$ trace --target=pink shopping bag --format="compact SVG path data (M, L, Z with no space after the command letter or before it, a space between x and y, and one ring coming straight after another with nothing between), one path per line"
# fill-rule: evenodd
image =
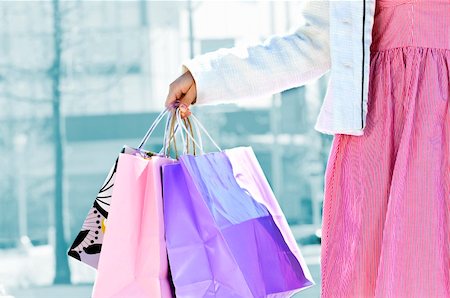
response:
M67 253L73 258L94 268L97 268L102 245L105 228L111 201L111 194L114 187L114 183L117 167L118 157L110 169L84 221L81 229ZM121 153L130 154L136 154L136 149L127 146L123 146Z
M160 169L162 165L172 163L174 159L158 156L153 156L148 159L136 155L120 154L119 156L114 189L112 193L111 204L107 224L107 232L104 236L92 297L173 297L169 276L166 246L164 236L164 224L163 220L161 178Z
M105 229L111 202L111 195L113 191L116 175L118 158L117 157L98 193L84 221L80 231L74 240L67 253L71 257L96 269L98 265L100 255L102 249L103 239L106 229ZM169 109L164 109L157 117L148 130L138 147L134 148L127 146L122 147L121 153L133 155L139 154L145 156L151 156L157 153L146 151L142 149L145 144L148 140L158 124L169 111ZM166 131L171 118L170 114L166 121ZM165 146L159 153L165 152Z

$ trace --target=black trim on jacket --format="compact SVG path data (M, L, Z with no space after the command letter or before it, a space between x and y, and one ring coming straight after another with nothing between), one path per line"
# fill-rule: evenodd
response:
M364 88L364 74L365 50L365 20L366 6L366 2L367 1L363 0L363 24L362 28L363 32L362 37L362 49L363 53L362 58L362 79L361 102L361 129L363 129L364 125L363 112L363 108Z

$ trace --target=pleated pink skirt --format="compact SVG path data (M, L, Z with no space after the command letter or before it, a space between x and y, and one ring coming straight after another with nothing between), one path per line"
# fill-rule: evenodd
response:
M321 266L322 283L320 297L435 298L450 297L450 95L450 0L399 1L377 0L371 54L367 125L363 136L336 134L329 154L325 178L325 195L323 209Z

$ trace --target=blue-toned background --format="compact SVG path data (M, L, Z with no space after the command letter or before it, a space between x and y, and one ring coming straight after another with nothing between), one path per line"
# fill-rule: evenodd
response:
M170 83L178 77L182 60L220 48L262 41L271 34L282 34L303 21L300 17L302 1L64 1L51 0L47 1L0 1L0 293L22 297L89 297L96 271L67 257L66 252L78 231L109 169L123 145L136 146L155 117L162 111ZM297 297L320 297L320 234L324 173L332 136L317 133L313 128L325 92L328 79L326 74L320 80L267 97L211 106L193 106L192 110L221 147L252 146L289 222L318 285L301 293ZM159 127L146 148L159 151L162 145L163 127ZM215 149L204 139L207 149Z

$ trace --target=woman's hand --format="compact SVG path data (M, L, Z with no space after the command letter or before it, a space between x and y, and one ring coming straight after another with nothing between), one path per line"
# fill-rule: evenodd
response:
M187 118L191 113L188 107L192 104L195 104L197 95L196 89L196 85L192 75L189 70L187 71L181 75L169 85L169 92L166 99L165 105L168 109L168 107L179 107L182 119Z

